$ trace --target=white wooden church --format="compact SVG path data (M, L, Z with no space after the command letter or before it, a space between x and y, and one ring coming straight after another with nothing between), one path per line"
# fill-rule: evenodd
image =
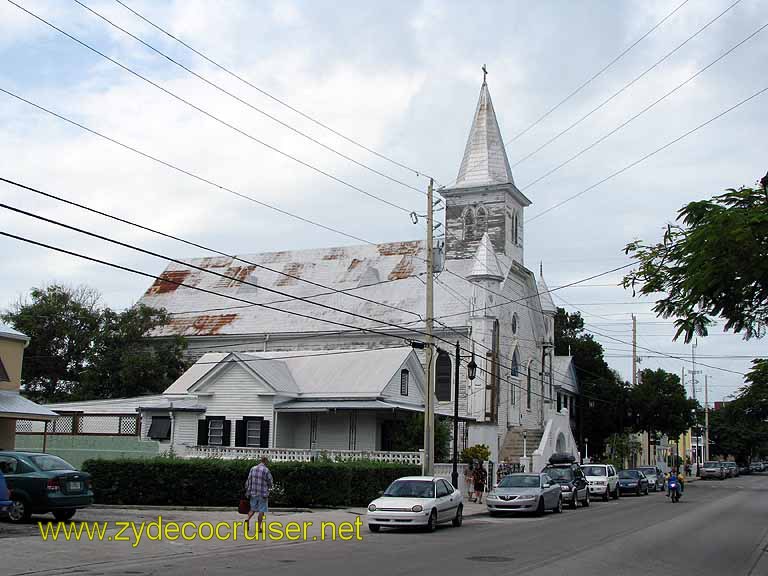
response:
M140 300L143 304L168 310L174 320L151 337L186 336L195 365L160 396L60 405L55 408L94 413L138 410L142 415L142 435L180 454L273 449L389 450L392 431L405 411L423 411L424 372L421 358L402 339L421 339L412 330L424 330L426 249L423 241L413 240L381 244L248 254L236 258L206 257L187 261L191 266L171 264ZM435 336L473 351L478 370L475 380L467 380L466 361L461 365L459 398L462 421L459 445L487 444L493 461L519 462L525 443L535 469L554 451L578 453L573 433L578 382L569 357L554 357L553 336L555 307L543 278L524 266L524 212L531 202L515 185L487 85L484 81L455 185L439 190L445 202L445 239L441 272L435 286ZM453 389L438 390L437 413L453 413ZM311 303L326 304L385 322L368 322ZM340 328L327 320L375 329L376 333ZM311 301L282 299L264 288L273 288ZM206 289L203 293L175 282ZM209 269L234 279L205 273Z

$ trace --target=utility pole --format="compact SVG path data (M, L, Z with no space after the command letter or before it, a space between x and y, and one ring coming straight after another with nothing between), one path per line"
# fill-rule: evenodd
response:
M430 178L427 194L427 225L426 246L427 250L426 307L426 367L427 387L425 399L424 430L424 459L422 465L423 475L429 476L433 475L434 461L434 431L435 391L433 321L434 314L433 305L433 276L434 268L433 235L434 228L433 179Z
M693 400L696 401L696 387L697 381L696 376L698 373L695 362L695 350L697 346L697 339L694 339L691 350L692 364L691 376L692 396ZM694 416L694 430L696 441L694 456L695 456L694 461L696 473L698 472L699 456L700 436L699 432L698 413L696 412Z
M637 337L636 316L632 313L632 383L634 389L637 383Z
M455 353L454 380L454 407L453 430L452 476L452 483L454 487L458 487L458 428L459 406L459 391L460 369L460 341L457 340L456 344Z
M708 395L708 375L705 374L705 387L704 391L705 395L705 424L704 449L704 453L703 457L705 461L709 460L709 418Z

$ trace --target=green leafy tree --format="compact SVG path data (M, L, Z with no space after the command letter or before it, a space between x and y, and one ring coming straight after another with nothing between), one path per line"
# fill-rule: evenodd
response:
M577 409L578 435L582 444L588 439L590 454L599 455L606 454L606 441L611 435L623 432L626 425L626 416L628 404L627 395L627 387L618 374L609 367L604 358L603 348L592 335L585 332L583 319L579 313L569 313L559 307L555 316L555 355L572 355L580 386L580 404Z
M633 417L632 427L635 432L647 432L649 439L657 433L664 434L671 438L677 438L695 424L701 408L695 400L689 399L678 375L670 373L662 369L653 370L647 369L641 372L639 381L630 391L630 406ZM650 447L646 454L650 454Z
M414 452L424 448L424 413L408 413L392 429L392 438L391 443L393 451L410 451ZM435 416L434 434L435 440L435 462L449 462L451 458L451 436L452 424L449 418Z
M51 285L44 288L34 288L27 299L20 300L2 315L3 320L29 336L31 340L25 354L21 383L26 394L39 401L52 402L79 399L109 398L161 392L185 370L183 355L186 344L183 338L177 337L156 341L146 340L146 333L169 322L169 316L165 311L137 305L120 313L103 306L98 292L88 287L71 288L59 285Z
M624 277L624 285L643 295L666 294L655 304L654 311L663 318L675 318L676 339L682 335L687 343L697 334L704 337L715 316L726 319L725 329L745 333L747 338L764 336L768 314L768 188L768 174L761 182L761 188L728 189L726 193L707 200L691 202L679 210L676 223L668 225L661 242L652 244L635 241L626 246L626 253L636 259L640 266Z

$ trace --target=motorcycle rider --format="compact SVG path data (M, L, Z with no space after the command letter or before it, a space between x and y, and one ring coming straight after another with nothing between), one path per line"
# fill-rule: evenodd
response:
M673 469L670 473L667 483L667 497L671 497L671 493L670 482L676 482L678 487L677 489L679 494L682 494L683 490L683 485L684 479L682 474L678 474L676 469Z

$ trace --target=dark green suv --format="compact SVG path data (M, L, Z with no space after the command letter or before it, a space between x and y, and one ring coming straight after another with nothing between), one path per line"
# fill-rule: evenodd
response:
M11 505L3 512L11 522L27 522L32 514L42 514L52 512L57 520L66 521L73 517L77 509L89 506L93 503L93 493L91 489L91 478L89 474L79 471L62 459L51 454L13 451L0 451L0 468L10 493Z

